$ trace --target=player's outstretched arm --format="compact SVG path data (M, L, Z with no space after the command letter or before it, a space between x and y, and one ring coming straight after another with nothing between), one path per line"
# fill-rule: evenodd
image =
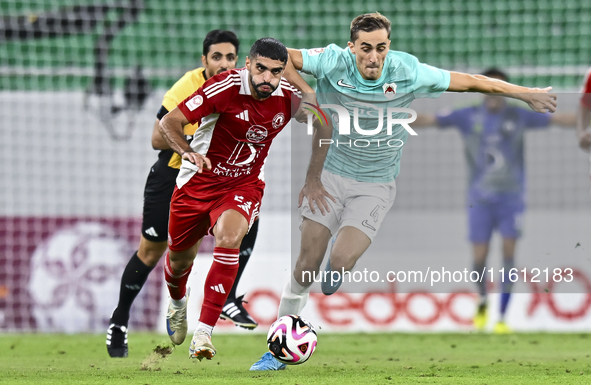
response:
M324 216L330 210L326 198L330 199L336 202L336 199L326 191L321 181L321 174L329 146L328 142L332 135L332 122L330 118L327 114L327 120L324 124L315 118L313 123L314 129L312 154L309 165L306 177L306 181L299 195L299 206L301 206L304 196L308 199L311 211L315 213L315 204ZM315 92L297 72L303 68L303 56L299 50L288 48L288 62L283 76L295 87L302 93L302 99L299 108L294 117L298 121L303 122L307 120L307 115L311 113L309 109L303 109L307 103L318 105Z
M503 96L509 97L521 100L527 103L534 111L544 113L549 112L553 113L556 109L556 94L549 93L552 87L542 88L532 88L515 85L498 79L491 78L481 75L473 75L452 71L450 74L450 84L447 91L458 92L470 92L493 93L503 94Z
M283 75L288 81L291 84L302 93L302 102L298 111L294 114L293 118L300 122L307 122L307 115L311 114L310 109L304 109L303 107L307 106L306 102L317 106L316 96L314 91L299 74L298 71L302 69L303 63L303 58L301 52L298 50L288 48L288 61Z
M587 107L580 103L577 115L576 129L579 142L579 145L583 150L588 151L591 149L591 132L588 132L587 129L591 120L591 108Z
M315 213L315 204L324 216L330 210L326 198L330 199L336 203L336 199L326 191L321 181L321 174L326 156L329 148L329 144L333 128L331 119L326 113L327 122L323 124L319 119L314 122L314 133L312 143L312 154L309 165L304 186L299 195L298 208L302 204L304 196L307 198L312 213Z
M302 55L300 51L296 49L292 49L288 48L288 62L286 68L284 72L284 76L288 81L291 84L304 94L309 93L313 93L314 91L299 74L300 73L296 72L302 70L303 66L303 59Z
M163 117L160 122L159 127L160 132L172 150L178 153L183 159L195 164L198 168L198 173L202 173L203 167L207 169L211 169L211 164L209 159L198 153L194 152L185 139L183 133L183 127L189 123L187 119L177 106L177 108L175 108Z
M289 57L288 59L291 64L297 71L301 71L303 67L303 57L301 51L297 49L287 48L288 53Z
M557 112L552 114L550 118L550 124L553 125L565 128L571 128L576 127L577 123L577 117L576 113L572 112L563 113Z
M437 120L435 116L436 115L421 114L417 114L417 116L414 122L412 122L412 127L414 128L418 128L437 127Z

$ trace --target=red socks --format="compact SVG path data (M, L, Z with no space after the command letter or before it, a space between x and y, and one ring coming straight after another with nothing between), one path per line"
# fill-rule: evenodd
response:
M165 264L164 269L165 279L171 298L175 300L181 300L185 296L186 292L186 286L188 279L190 273L193 265L192 265L187 269L179 274L175 274L170 264L169 253L167 253L165 259Z
M199 321L207 325L215 326L235 280L239 266L239 249L232 249L219 247L215 247L213 254L214 260L205 281L204 292L204 298ZM166 254L164 268L165 278L171 298L175 300L180 300L186 295L186 284L193 265L179 274L175 274L170 265L169 253Z
M199 321L210 326L214 326L219 318L230 291L234 283L239 267L239 249L232 249L219 247L215 247L213 253L214 260L205 281L204 290L204 301L202 307Z

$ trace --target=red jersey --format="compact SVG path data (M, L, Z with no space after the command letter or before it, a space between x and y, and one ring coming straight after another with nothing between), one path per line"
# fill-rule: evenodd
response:
M581 100L581 104L585 107L591 109L591 69L589 69L585 77L582 93Z
M288 122L299 106L300 93L282 77L278 87L268 98L262 101L256 100L250 93L248 69L244 68L237 70L230 70L213 77L190 96L177 106L191 124L200 123L198 128L190 145L194 151L208 157L211 161L212 169L197 173L197 167L184 159L177 180L177 187L184 190L187 195L204 200L212 198L223 192L248 184L258 184L264 189L263 167L271 143Z

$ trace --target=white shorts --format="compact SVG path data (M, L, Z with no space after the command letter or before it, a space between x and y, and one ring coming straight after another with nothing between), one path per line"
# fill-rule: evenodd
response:
M315 204L315 215L311 212L308 201L305 197L299 210L300 216L300 228L304 217L326 226L334 236L340 229L346 226L354 227L365 233L372 242L386 214L393 205L396 194L396 186L395 181L388 183L377 183L361 182L340 176L327 171L322 170L321 180L327 192L335 198L337 202L327 199L331 212L323 215Z

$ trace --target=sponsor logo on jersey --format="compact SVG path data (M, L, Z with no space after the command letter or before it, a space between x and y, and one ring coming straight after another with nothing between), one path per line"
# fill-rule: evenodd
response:
M308 49L308 55L310 56L314 56L323 53L325 50L325 48L316 48L312 49Z
M246 134L246 139L251 142L256 143L263 141L267 136L268 134L267 130L265 127L258 125L252 125L248 130Z
M186 104L185 104L190 111L193 111L203 104L203 97L200 95L196 95L196 96L187 101Z
M389 99L393 99L396 93L396 91L397 85L394 83L386 83L382 86L384 91L385 96Z
M232 177L239 177L245 175L250 175L253 170L253 166L243 166L231 168L225 167L220 163L219 163L213 168L212 172L217 175L221 176Z
M285 116L283 113L279 113L275 115L272 121L272 124L273 128L277 129L283 126L283 125L285 121Z
M341 79L337 81L337 85L343 87L353 89L357 88L355 86L344 83L343 79Z

